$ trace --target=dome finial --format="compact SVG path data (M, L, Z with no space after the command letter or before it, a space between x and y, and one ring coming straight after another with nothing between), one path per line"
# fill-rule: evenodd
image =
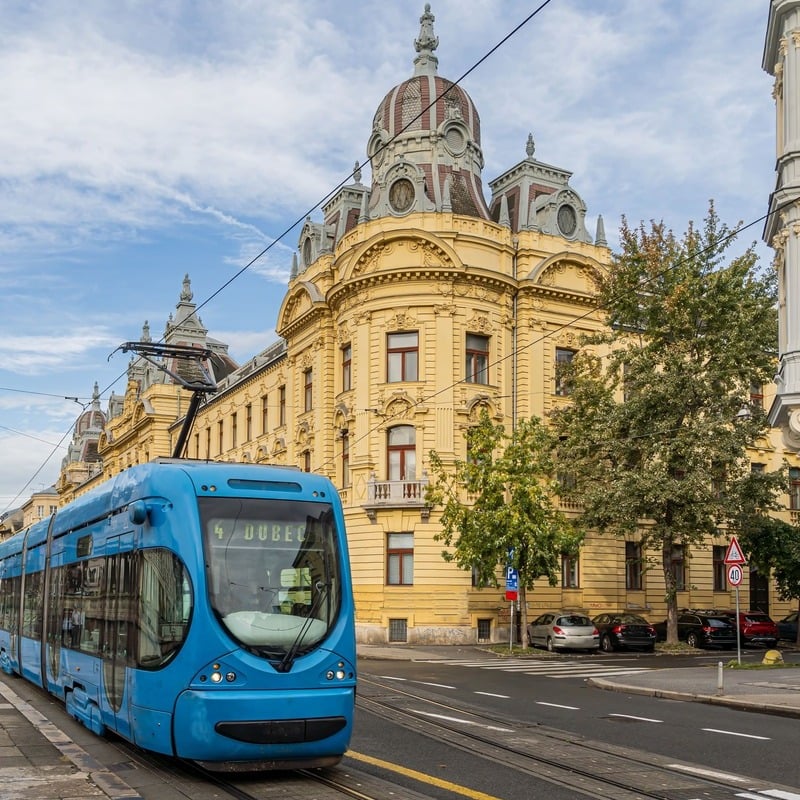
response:
M182 284L182 289L180 299L183 302L189 302L193 299L193 294L191 290L191 283L188 272L186 273Z
M535 151L535 146L533 137L531 132L529 133L526 144L526 152L528 159L532 159Z
M438 66L438 59L432 52L438 48L439 39L434 35L433 24L435 17L430 10L430 4L426 2L423 14L420 18L420 34L414 43L418 56L414 59L415 75L436 75Z

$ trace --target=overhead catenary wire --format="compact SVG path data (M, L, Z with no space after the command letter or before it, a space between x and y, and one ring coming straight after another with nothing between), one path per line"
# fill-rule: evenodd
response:
M266 246L195 307L197 312L205 307L261 259L293 230L332 197L354 177L356 173L370 162L369 158L357 164L352 171L313 205L300 215ZM435 98L391 138L384 144L383 149L393 142L451 90L458 85L543 10L553 0L545 0L499 41L487 51L440 95ZM588 311L543 333L540 337L493 362L489 366L500 364L522 351L592 315L603 308L598 305ZM733 231L719 242L717 247L743 231L765 220L783 208L785 204L774 210ZM15 500L20 496L46 465L74 427L74 420L67 431L33 476L18 494ZM460 380L415 402L412 407L430 400L464 382ZM123 371L100 392L101 397L124 376ZM397 416L390 415L382 418L380 423L369 430L364 436L368 436L378 427ZM327 466L332 462L326 459L317 469ZM70 400L80 403L77 397L64 397ZM675 264L660 274L663 274L679 265ZM655 280L659 275L655 275L647 280ZM82 414L89 403L82 407ZM63 397L54 394L46 396ZM48 394L35 392L31 394Z
M200 303L196 305L195 311L201 310L262 258L276 245L284 239L288 234L350 181L362 167L369 163L369 158L358 164L348 175L289 225L271 242ZM553 0L543 0L538 7L529 14L498 42L485 53L440 95L435 98L391 138L383 145L384 149L420 118L444 96L468 76L543 10ZM77 416L59 443L47 457L31 479L8 506L6 511L25 490L46 465L66 437L73 430ZM126 372L122 372L99 393L101 397L124 376ZM73 399L78 402L77 398L66 398Z
M659 279L691 260L714 252L746 230L765 221L791 204L795 201L788 201L755 219L732 230L717 242L677 261L659 272L655 273L627 291L638 292L646 288L648 284ZM600 311L604 310L605 306L599 302L589 310L570 319L545 332L524 346L514 348L506 355L487 364L487 369L503 363L529 348L534 346ZM409 404L411 410L466 382L465 379L461 379ZM358 443L373 433L375 429L400 416L400 411L393 414L382 414L381 422L353 441ZM317 470L327 466L333 462L329 459L318 465ZM655 434L664 434L674 431L670 430L657 432ZM627 292L618 296L622 299L626 296Z

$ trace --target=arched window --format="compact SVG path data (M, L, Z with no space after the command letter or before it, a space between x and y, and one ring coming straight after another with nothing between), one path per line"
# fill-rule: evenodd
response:
M388 432L387 449L387 465L388 479L394 481L415 480L416 468L416 447L415 440L416 432L414 426L403 425L390 428Z

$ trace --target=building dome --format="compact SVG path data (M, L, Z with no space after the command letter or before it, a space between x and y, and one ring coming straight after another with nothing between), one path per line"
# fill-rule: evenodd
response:
M434 17L427 3L420 21L420 35L415 41L414 75L389 91L380 103L374 116L372 131L367 149L371 164L373 181L370 199L370 217L401 216L412 211L442 211L489 218L481 184L481 171L484 162L480 144L480 119L475 105L464 89L437 74L438 60L434 53L439 43L433 32Z
M419 131L436 132L448 119L460 119L466 124L468 136L475 145L480 146L480 119L473 101L463 89L449 80L435 74L417 74L392 89L380 103L373 119L373 131L384 131L386 136L393 138L404 135L415 136ZM456 150L463 149L466 142L456 140L451 131L448 143Z
M100 408L99 393L98 383L94 383L92 403L89 408L80 415L75 425L74 430L75 435L80 436L89 433L101 433L104 429L107 420L105 415Z

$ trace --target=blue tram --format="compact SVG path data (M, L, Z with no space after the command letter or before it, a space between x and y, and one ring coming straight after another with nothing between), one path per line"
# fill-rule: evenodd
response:
M163 459L126 470L40 522L0 543L0 670L18 674L62 699L71 715L100 735L109 730L145 749L199 762L210 768L254 770L325 766L339 762L351 737L356 681L354 610L342 508L336 489L326 478L284 467Z

